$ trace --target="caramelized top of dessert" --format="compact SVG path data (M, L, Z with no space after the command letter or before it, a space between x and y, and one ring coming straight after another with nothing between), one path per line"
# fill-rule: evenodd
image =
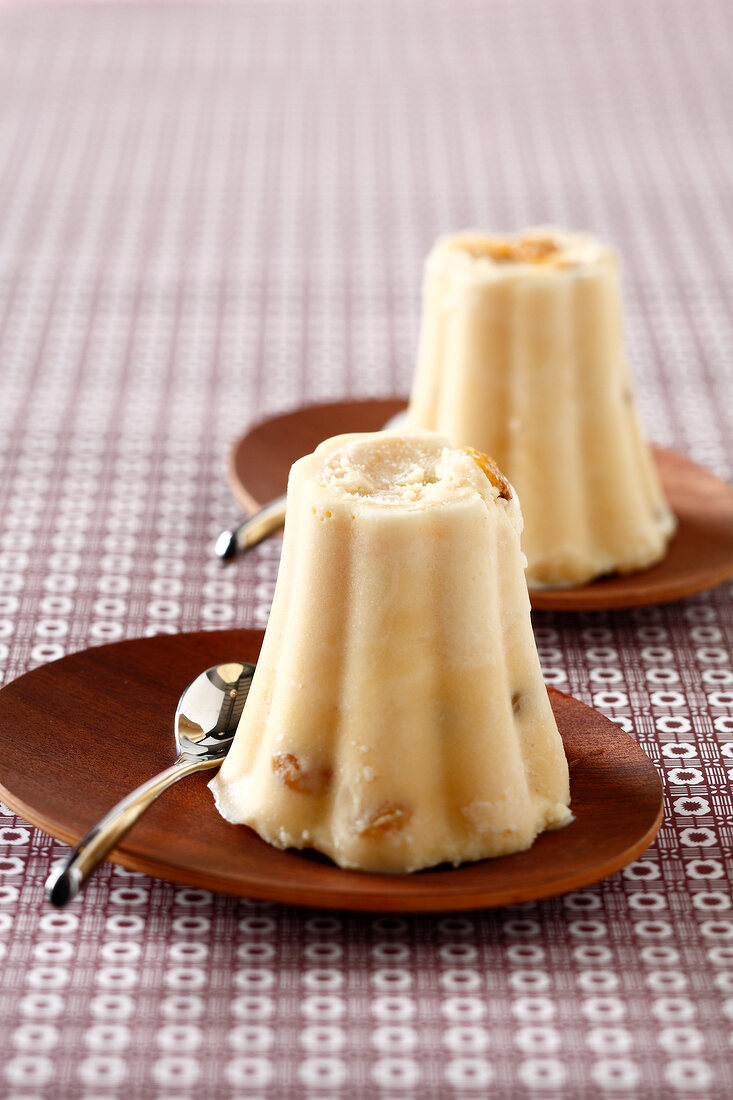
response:
M382 432L339 437L335 441L338 445L325 454L317 476L321 485L340 496L349 497L355 507L362 501L388 506L395 505L416 509L454 502L459 497L477 493L488 501L515 502L512 488L493 459L474 448L451 448L446 439L434 433L408 430L402 433ZM330 519L332 514L325 499L320 508L311 507L320 520Z
M552 237L528 236L521 236L513 238L478 237L457 242L456 247L460 250L468 253L475 259L487 258L498 264L518 263L529 264L544 264L556 262L563 250L561 245Z

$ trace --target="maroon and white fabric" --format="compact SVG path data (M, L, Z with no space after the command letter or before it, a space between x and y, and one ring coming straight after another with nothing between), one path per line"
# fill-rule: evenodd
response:
M225 571L211 556L214 537L238 516L223 477L227 448L254 420L311 401L408 392L415 352L422 259L437 234L468 226L510 229L547 221L592 230L618 245L624 260L628 338L641 408L650 435L728 477L733 463L731 136L733 8L727 0L249 0L243 3L23 4L0 6L0 663L4 681L74 649L161 631L265 625L277 568L277 540ZM684 603L626 613L534 616L546 680L606 712L642 743L666 779L666 820L657 843L628 870L578 893L516 908L445 917L382 917L304 911L210 895L105 866L68 912L44 906L43 880L65 849L0 806L0 1095L6 1100L186 1100L191 1097L421 1099L729 1098L733 1093L733 924L730 853L733 830L733 589L728 585Z

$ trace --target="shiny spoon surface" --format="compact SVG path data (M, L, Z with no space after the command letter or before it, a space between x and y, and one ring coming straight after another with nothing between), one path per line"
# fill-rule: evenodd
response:
M284 494L266 503L253 515L235 527L222 532L217 539L214 548L215 555L223 562L231 561L239 554L248 551L281 528L285 522L286 495ZM381 430L400 431L408 427L407 409L401 409L384 424ZM240 443L245 442L247 436Z
M249 663L231 662L213 666L202 673L183 691L176 710L174 730L178 757L171 766L138 787L111 809L81 840L61 865L53 870L46 883L47 899L58 908L72 900L98 865L119 842L141 815L160 794L183 777L198 771L219 767L230 748L250 687L255 666Z
M274 499L235 528L223 531L216 541L214 552L222 561L229 561L239 554L251 549L284 525L285 519L286 495Z

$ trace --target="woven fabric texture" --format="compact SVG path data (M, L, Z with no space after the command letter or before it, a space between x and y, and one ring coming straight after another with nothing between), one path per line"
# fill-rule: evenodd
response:
M266 624L277 568L277 539L224 571L212 555L213 540L238 514L223 474L229 446L253 421L310 401L407 393L416 356L422 260L436 235L471 225L505 230L548 221L593 231L617 245L623 259L628 343L642 416L650 436L730 479L733 468L731 136L733 8L727 0L251 0L241 3L21 4L0 6L0 667L4 681L76 649L159 632ZM0 1095L9 1100L190 1098L426 1100L491 1096L495 1100L733 1096L733 924L730 853L733 830L733 589L727 585L679 604L630 612L534 616L546 680L598 708L638 738L664 776L667 814L658 841L636 864L591 888L543 902L461 916L379 917L291 909L208 894L104 866L70 910L52 913L43 903L43 881L65 848L0 806Z

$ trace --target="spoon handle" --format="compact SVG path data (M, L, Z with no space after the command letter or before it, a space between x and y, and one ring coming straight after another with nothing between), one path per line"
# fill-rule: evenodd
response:
M117 844L152 802L169 787L185 776L197 771L220 766L222 762L221 758L205 760L180 758L171 766L136 788L112 808L80 841L61 866L52 872L46 883L47 900L57 907L63 907L73 899L99 864Z
M215 554L223 561L230 560L239 553L251 549L284 525L286 498L284 495L274 499L234 529L224 531L218 538L215 545Z

